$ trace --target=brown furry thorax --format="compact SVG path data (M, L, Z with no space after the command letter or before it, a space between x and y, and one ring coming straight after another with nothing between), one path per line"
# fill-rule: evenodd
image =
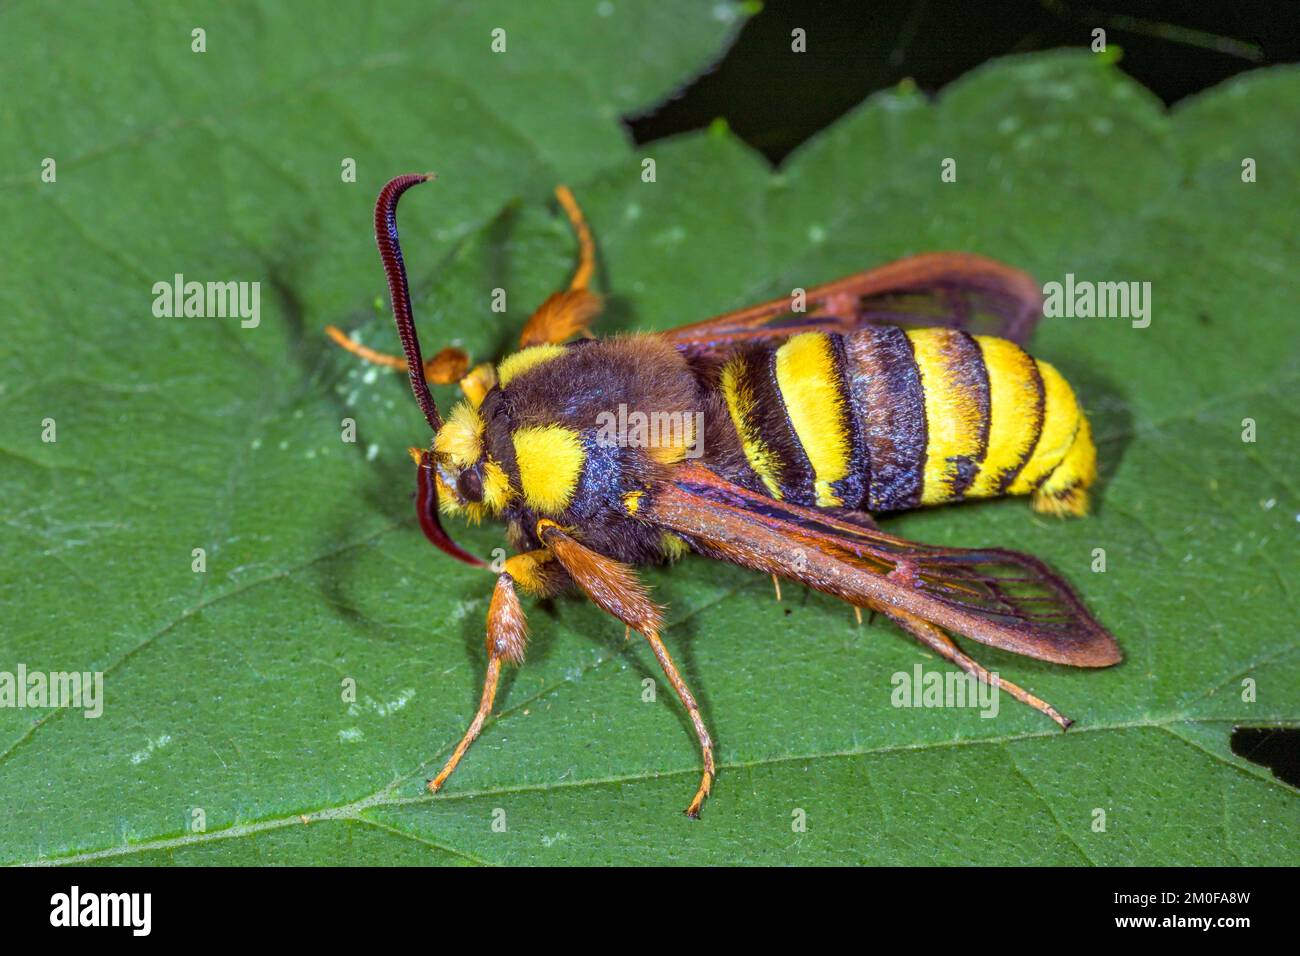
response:
M513 544L522 548L540 547L534 531L538 519L549 518L578 532L585 543L617 559L637 563L654 563L683 550L676 541L667 545L635 515L638 504L694 448L728 446L726 416L714 392L676 349L654 336L638 335L527 349L499 363L500 378L477 407L466 401L456 406L433 441L441 510L476 522L487 516L505 518ZM648 445L608 440L607 430L623 409L688 424L680 442Z

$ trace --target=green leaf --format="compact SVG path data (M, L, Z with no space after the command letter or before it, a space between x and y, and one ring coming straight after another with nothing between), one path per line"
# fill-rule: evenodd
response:
M0 671L104 671L104 715L0 707L0 862L215 863L1291 863L1298 847L1296 791L1228 749L1233 725L1300 724L1300 654L1295 635L1297 412L1294 156L1300 153L1300 73L1287 69L1250 74L1169 113L1112 65L1079 52L997 61L930 102L912 90L876 96L773 171L723 128L634 148L617 118L662 97L710 62L739 13L685 0L646 5L591 3L408 5L320 16L297 4L224 3L190 14L161 3L107 13L102 5L13 3L0 10L0 59L9 87L40 83L41 96L8 97L0 114L4 282L0 284L0 490L5 504ZM1074 582L1128 654L1119 668L1084 672L972 647L978 658L1078 720L1070 734L1006 698L995 720L969 708L895 709L892 675L947 667L886 624L855 625L846 606L790 587L778 605L765 578L695 558L647 576L672 613L665 639L699 697L719 745L722 775L699 823L680 815L699 778L694 736L645 646L577 599L530 607L530 659L506 678L497 714L441 797L422 794L478 701L489 578L433 552L413 524L408 446L428 439L402 378L340 354L321 333L330 322L394 351L371 232L371 201L388 176L430 167L441 175L403 206L403 235L427 349L458 342L480 359L502 353L534 305L568 280L575 244L548 192L559 181L573 186L598 238L606 331L668 327L927 249L964 249L999 257L1040 277L1151 282L1151 327L1116 319L1048 319L1033 346L1074 381L1092 414L1104 465L1099 509L1085 521L1045 521L1019 500L928 511L889 521L893 531L935 543L1012 546L1044 556ZM152 285L175 276L261 282L261 320L154 317ZM456 532L478 554L504 543L498 525ZM488 307L496 287L509 293L504 318ZM942 159L957 159L957 182L940 182ZM342 419L356 419L358 442L340 441ZM493 28L506 29L507 52L490 51ZM57 182L41 182L43 158L57 160ZM1258 182L1241 182L1243 158L1256 160ZM205 29L207 53L191 52L193 28ZM357 183L341 180L343 159L356 160ZM656 159L656 182L641 181L644 157Z

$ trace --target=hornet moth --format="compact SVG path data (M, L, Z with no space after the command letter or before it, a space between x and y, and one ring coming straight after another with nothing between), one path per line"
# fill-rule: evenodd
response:
M646 639L693 724L702 754L702 780L685 813L696 818L716 776L714 746L695 699L661 639L662 613L636 575L634 566L670 562L689 551L772 575L799 583L887 617L939 656L1068 727L1072 722L1043 700L987 671L958 647L952 634L1036 659L1080 667L1104 667L1121 661L1121 650L1065 582L1038 559L1011 550L930 547L881 532L871 515L976 498L1027 494L1035 511L1061 516L1085 514L1097 464L1089 422L1060 372L1021 349L1041 313L1041 295L1029 275L972 253L921 254L807 290L802 310L790 296L666 332L597 339L587 329L603 305L591 288L595 245L581 212L565 186L555 192L577 236L580 261L568 288L550 296L523 326L519 350L499 363L474 364L457 348L422 358L395 221L400 196L433 174L414 174L390 180L377 198L375 228L404 357L373 353L331 326L333 340L369 361L404 370L433 435L428 447L414 449L419 527L435 546L466 564L486 566L450 539L438 514L502 518L515 553L499 569L487 616L487 671L478 710L463 737L427 789L437 793L464 756L492 710L501 668L524 660L528 631L516 587L538 598L576 590ZM609 441L601 437L602 414L624 407L686 423L659 442ZM458 383L466 398L444 420L430 395L428 382Z

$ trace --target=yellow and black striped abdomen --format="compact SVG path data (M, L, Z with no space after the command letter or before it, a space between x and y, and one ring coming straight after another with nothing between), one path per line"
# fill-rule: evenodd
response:
M751 350L734 356L723 370L719 385L750 466L770 495L800 504L877 511L893 511L972 498L1031 493L1035 509L1058 514L1083 514L1087 507L1087 489L1095 477L1095 452L1088 423L1069 385L1052 366L1034 359L1010 341L943 328L909 330L878 326L847 335L808 333L794 336L776 348Z

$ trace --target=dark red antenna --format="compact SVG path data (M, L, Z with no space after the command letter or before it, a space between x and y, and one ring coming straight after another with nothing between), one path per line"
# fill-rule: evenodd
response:
M405 175L394 178L384 186L377 200L375 210L375 235L387 278L394 318L406 358L411 389L428 423L435 434L442 427L442 420L427 384L421 351L412 313L408 282L396 224L396 208L401 195L412 186L435 178L434 173ZM442 528L439 518L436 477L433 473L435 463L431 452L423 451L418 467L416 505L421 528L430 542L446 553L472 566L483 567L485 562L459 547Z
M381 190L375 206L375 229L376 239L387 278L395 323L407 360L408 375L413 393L432 430L436 433L443 422L428 388L418 337L414 324L407 277L396 225L396 208L401 195L412 186L434 179L434 173L402 175L391 180Z

